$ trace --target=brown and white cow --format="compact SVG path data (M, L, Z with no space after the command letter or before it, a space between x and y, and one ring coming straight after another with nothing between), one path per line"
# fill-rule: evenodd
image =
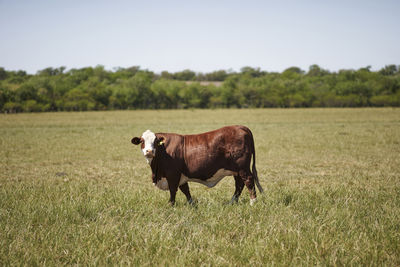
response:
M152 170L152 176L153 184L161 189L170 191L170 203L174 205L176 193L179 188L185 195L189 203L192 203L188 182L196 182L201 183L209 187L215 186L220 180L226 176L234 176L236 189L232 198L232 202L237 202L245 184L250 193L250 203L253 204L256 199L255 183L262 194L263 190L258 179L255 163L255 152L253 136L251 131L246 126L228 126L216 130L200 134L188 135L183 135L171 133L154 133L149 130L145 131L141 137L135 137L130 141L136 145L141 144L141 149ZM252 172L250 169L251 157L253 156Z

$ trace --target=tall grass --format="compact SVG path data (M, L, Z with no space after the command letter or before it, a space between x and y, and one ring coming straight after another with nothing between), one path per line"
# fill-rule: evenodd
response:
M123 111L115 112L57 113L0 115L0 265L144 265L220 265L225 266L256 265L400 265L400 109L303 109L248 110ZM245 124L252 130L255 137L258 175L266 192L258 197L256 205L250 207L248 191L244 190L237 206L227 204L234 191L234 180L228 176L212 189L194 183L190 184L192 195L197 201L195 208L187 204L183 193L178 193L176 207L168 206L169 194L154 188L151 183L150 170L138 148L130 144L130 139L148 129L165 132L196 133L214 129L231 124Z

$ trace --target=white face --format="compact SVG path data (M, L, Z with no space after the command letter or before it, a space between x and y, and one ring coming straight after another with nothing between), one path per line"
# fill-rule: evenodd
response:
M144 141L144 143L142 147L142 151L144 155L148 161L152 159L154 157L155 153L154 142L156 138L155 134L149 130L147 130L142 134L142 138Z

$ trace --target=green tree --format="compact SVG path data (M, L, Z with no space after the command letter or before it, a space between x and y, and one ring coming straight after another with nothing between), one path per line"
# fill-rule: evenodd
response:
M94 99L90 98L89 94L82 91L77 88L75 88L68 92L64 97L63 106L64 110L71 111L83 111L92 110L95 108L95 104Z
M329 71L323 69L318 66L319 65L314 64L309 67L309 70L307 74L309 76L319 76L328 75L329 73Z
M2 67L0 67L0 81L3 80L5 80L8 76L8 74L6 70Z
M393 65L387 65L378 72L381 74L387 76L395 75L395 74L400 72L400 66L398 66L391 64Z
M180 72L177 72L173 74L173 78L177 80L186 81L190 81L195 80L196 74L196 73L190 70L187 69Z

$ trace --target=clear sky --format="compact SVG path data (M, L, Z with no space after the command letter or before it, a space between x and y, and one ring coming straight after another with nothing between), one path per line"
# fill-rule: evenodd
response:
M0 0L0 66L8 70L25 70L32 74L44 68L65 66L69 69L89 66L104 65L106 69L135 66L157 72L165 70L173 72L189 69L198 72L209 72L221 69L238 71L245 66L257 67L267 71L281 71L294 65L306 71L313 63L331 71L342 69L356 69L370 65L375 71L389 64L400 65L400 0L335 0L261 1L245 0L165 1L76 0Z

